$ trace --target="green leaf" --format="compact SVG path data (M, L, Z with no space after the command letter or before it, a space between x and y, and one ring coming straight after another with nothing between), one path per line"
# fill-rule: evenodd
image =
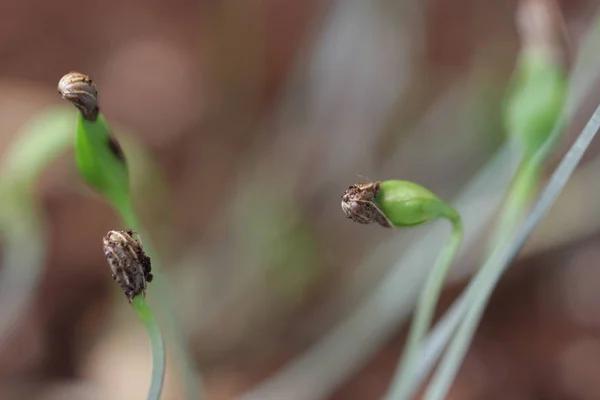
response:
M77 165L80 173L87 183L99 192L116 208L123 214L131 213L132 207L127 166L121 147L112 135L106 119L101 113L95 121L87 121L80 112L77 117L77 126L75 148Z

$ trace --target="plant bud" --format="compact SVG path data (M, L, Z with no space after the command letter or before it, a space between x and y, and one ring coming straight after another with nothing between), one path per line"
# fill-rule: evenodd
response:
M417 184L409 181L395 180L388 180L381 183L379 192L373 201L391 222L394 226L401 227L420 225L433 219L445 216L448 207L436 196L432 192Z
M568 76L569 62L568 40L563 16L555 0L520 0L517 12L517 23L521 44L521 50L515 66L515 70L505 103L505 125L511 139L517 141L527 153L532 154L548 141L554 139L552 136L561 120L569 88Z
M458 218L458 214L430 191L419 185L410 181L388 180L388 181L354 185L349 187L342 197L342 209L347 217L358 223L365 224L376 223L385 227L408 227L422 224L437 218L448 218L454 221Z
M527 152L531 153L536 151L550 139L556 124L560 121L568 90L568 79L565 70L561 67L548 63L546 59L535 53L522 54L517 66L515 79L512 85L512 89L506 101L505 122L507 131L512 139L520 143Z

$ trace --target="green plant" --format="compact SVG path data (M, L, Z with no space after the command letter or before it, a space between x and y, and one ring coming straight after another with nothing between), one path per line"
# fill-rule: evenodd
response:
M147 398L150 400L159 400L161 395L164 379L166 360L163 337L159 327L150 308L142 295L138 295L133 298L132 303L138 317L145 326L149 336L153 357L153 363L150 388L149 389Z
M126 158L117 139L113 136L107 121L99 110L96 86L88 76L74 71L62 77L58 85L58 91L63 98L73 104L80 111L77 116L75 147L77 165L81 175L88 184L102 195L116 210L126 228L137 232L144 237L148 237L135 211L130 191L130 185ZM198 383L199 378L189 351L183 349L186 341L168 294L167 285L161 273L159 258L151 241L146 238L145 243L146 251L153 260L156 290L158 296L161 314L174 337L174 342L177 352L177 359L181 362L180 371L184 376L189 399L201 399L201 390Z
M522 154L522 159L501 211L495 231L490 240L488 258L465 292L461 310L463 318L455 312L446 321L459 326L423 398L430 400L440 400L445 397L464 357L488 299L496 283L509 260L501 258L507 253L501 252L511 247L516 248L522 245L512 241L529 208L541 178L541 170L547 158L554 149L566 120L566 108L569 85L566 67L559 56L562 50L554 35L557 24L555 20L537 18L539 24L533 32L530 26L522 26L524 47L517 63L512 83L506 99L505 126L512 144ZM397 397L397 399L409 398L417 389L420 380L424 379L428 366L411 371L411 386L406 397ZM527 13L538 12L535 4L524 1L521 5L521 22L529 22L533 16ZM537 222L529 227L529 233L520 238L523 242ZM430 339L426 346L433 347ZM441 347L441 343L437 341L436 346ZM435 330L432 335L437 339ZM426 357L430 365L431 358ZM444 333L451 334L449 329Z
M103 239L103 249L113 277L121 286L128 300L132 304L139 318L146 327L150 340L153 357L153 364L150 388L148 395L148 400L160 400L164 378L166 358L162 334L150 308L146 303L145 298L147 283L152 281L151 266L151 260L144 252L140 241L133 239L133 231L109 231Z
M469 284L467 288L444 315L425 341L420 353L420 361L413 372L414 380L410 383L413 394L426 378L448 341L454 338L453 351L446 353L447 359L454 360L452 364L448 363L443 371L439 369L439 376L453 378L455 370L467 349L484 307L496 283L521 248L528 237L546 214L564 187L599 128L600 108L596 110L555 171L528 215L507 240L505 245L494 249L481 271ZM551 138L557 138L563 126L568 124L590 89L589 83L597 74L598 66L600 62L594 50L600 36L600 14L597 14L594 22L581 46L570 79L567 98L561 117L562 121L554 126ZM548 141L534 156L541 160L545 159L552 146L552 141ZM457 326L462 323L461 330L456 332Z
M531 208L537 188L540 184L540 171L532 168L538 161L533 160L529 167L524 163L526 152L521 140L535 142L534 138L519 138L519 132L508 132L510 137L469 183L460 189L460 193L452 202L461 212L465 226L465 247L474 242L473 237L480 236L492 212L502 208L498 222L504 221L505 231L498 224L490 242L488 255L493 253L495 243L501 242L504 235L507 239L501 254L496 253L496 267L488 269L485 275L482 269L427 336L410 371L410 393L416 393L428 376L464 316L473 304L487 301L474 291L491 291L502 273L552 203L571 173L567 168L574 168L593 135L599 111L597 110L577 142L563 159L560 170L556 170L536 204ZM413 272L417 267L425 269L419 262L425 258L423 254L436 245L435 234L424 236L398 252L402 240L387 239L362 263L361 270L367 270L383 262L391 262L392 258L383 258L382 253L395 251L398 255L389 272L354 310L306 352L280 370L277 374L241 398L245 400L260 400L272 397L284 387L301 394L298 399L326 397L356 372L388 340L397 332L397 326L412 305L412 294L410 285L401 286L417 275ZM556 146L553 139L559 139L562 128L570 124L573 116L593 89L600 67L600 57L596 50L600 36L600 13L596 13L594 20L582 40L576 47L578 51L567 80L568 90L563 112L557 118L563 121L552 126L555 115L543 123L541 131L545 136L543 125L549 126L553 133L542 148L534 149L532 157L538 157L542 165ZM506 98L506 107L510 102L510 94L519 87L516 68L511 90ZM534 95L530 103L524 102L530 112L536 112L536 100ZM528 201L521 202L528 196L517 194L522 190L515 187L521 186L532 193ZM485 126L482 135L489 137L494 127ZM525 208L510 206L510 202L526 204ZM512 184L508 191L505 178L512 177ZM537 99L543 104L553 104L543 97ZM498 200L499 192L505 200L502 206ZM506 125L509 112L507 108L504 118ZM457 271L456 280L462 275L464 271ZM517 193L511 200L508 192ZM516 212L510 217L506 209ZM519 64L525 59L520 56ZM481 286L485 281L487 288ZM518 162L519 168L513 168Z
M385 227L408 227L420 225L439 218L447 219L451 223L452 232L449 240L440 253L428 276L418 301L401 362L396 372L396 377L388 396L394 398L406 394L409 375L405 373L411 369L422 341L428 330L448 271L461 244L463 233L461 218L456 210L441 200L430 191L413 182L398 180L386 180L388 181L365 184L357 184L349 187L342 197L342 208L348 218L363 224L375 222Z
M442 345L448 336L447 332L453 331L455 326L460 324L446 355L447 362L441 364L438 375L445 379L438 381L445 385L429 393L428 398L440 398L455 375L455 371L467 350L484 308L495 285L503 272L509 267L510 263L518 253L527 239L549 211L576 168L588 147L600 128L600 107L598 107L590 118L587 124L552 175L533 208L505 246L496 248L485 263L480 274L475 277L467 289L454 305L440 325L432 334L436 342L435 347ZM424 347L434 347L434 343L430 341ZM429 360L433 357L428 353L425 358ZM464 315L463 320L459 318Z
M541 19L542 23L537 32L533 32L526 26L522 27L524 45L515 70L515 77L507 99L505 123L509 138L522 150L523 158L500 214L495 233L491 238L488 256L479 273L473 280L480 285L476 297L477 301L472 302L447 350L423 398L429 400L442 400L446 395L458 371L488 300L503 267L499 258L525 217L541 178L541 170L547 158L554 149L564 125L564 108L568 92L568 73L564 64L556 57L562 50L551 35L557 21ZM536 17L530 14L540 11L528 1L523 1L519 10L522 22L526 23ZM536 34L536 41L529 37ZM539 37L545 39L541 43Z

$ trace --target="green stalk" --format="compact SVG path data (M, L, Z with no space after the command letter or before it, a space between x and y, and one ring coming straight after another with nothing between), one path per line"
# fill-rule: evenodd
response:
M348 218L362 224L376 223L387 228L417 226L438 219L447 219L452 224L452 233L447 243L440 253L427 278L419 299L405 348L404 355L387 398L391 400L403 399L412 379L411 371L416 361L415 357L431 324L438 300L447 274L460 247L463 237L463 227L459 213L429 190L413 182L401 180L388 180L365 184L350 185L342 197L342 209Z
M465 316L461 322L424 396L424 400L443 400L459 370L482 314L506 264L501 258L503 250L509 246L525 216L538 185L543 164L559 139L565 120L565 112L569 89L569 80L564 45L559 38L565 33L560 31L563 21L559 10L550 2L539 2L522 0L517 9L517 22L520 26L523 46L517 62L513 83L507 101L505 124L512 140L521 147L525 155L505 203L496 232L492 239L486 261L473 281L473 301L469 303Z
M521 163L509 190L508 195L502 207L499 217L497 226L490 241L490 246L487 254L491 254L492 250L498 247L502 247L509 241L515 230L523 219L529 208L534 195L537 189L542 165L538 158L526 156Z
M77 127L75 145L75 152L77 164L80 174L89 185L101 194L118 213L125 227L147 237L133 206L126 158L121 149L117 139L113 136L108 122L98 107L97 89L90 77L77 72L71 72L60 79L58 86L59 92L64 99L72 103L80 112L77 116ZM187 392L187 399L194 400L202 398L198 375L189 351L183 350L187 342L175 309L170 300L168 286L162 275L159 258L154 246L147 239L145 248L153 261L153 272L156 277L154 283L159 300L159 316L166 319L176 348L176 356Z
M563 158L528 216L506 245L496 248L484 266L481 272L469 286L467 293L463 295L465 304L473 304L467 311L463 320L455 335L426 395L425 399L441 399L451 384L468 348L491 293L502 273L519 251L527 238L547 213L558 197L576 168L600 127L600 107L598 107L577 139Z
M496 283L500 276L502 264L497 256L498 252L492 250L502 250L507 246L527 211L535 193L539 179L542 157L525 157L517 173L501 212L498 226L491 241L490 256L481 268L480 272L473 281L474 290L472 298L478 300L472 302L449 345L448 349L435 373L423 398L425 400L443 400L457 374L476 329L482 313Z
M168 293L169 291L165 283L161 264L158 253L150 237L146 232L135 211L129 191L128 175L122 176L122 171L118 168L110 174L103 174L101 180L107 179L114 181L107 187L121 189L107 191L106 198L119 215L122 225L139 233L144 238L144 248L152 260L153 274L155 278L153 284L156 288L160 313L169 328L175 350L176 358L180 363L180 369L186 389L188 399L201 399L202 392L198 383L199 377L193 372L197 369L185 348L187 341L173 304ZM88 138L102 138L98 131L106 134L110 132L107 123L101 113L95 122L87 121L80 112L78 116L78 131L76 148L84 150L76 153L81 158L84 165L90 157L85 150L101 144L93 143L91 147ZM127 187L122 187L123 182L127 183Z
M451 236L439 255L428 277L417 303L416 313L413 319L400 365L397 369L393 379L393 383L386 397L391 400L407 398L408 383L411 379L410 372L421 344L430 327L439 297L441 293L446 276L460 247L463 236L463 227L458 213L452 208L447 206L447 218L451 224L452 228Z
M195 374L196 367L185 347L187 340L177 318L177 314L174 312L175 308L169 296L161 296L159 303L162 316L166 321L166 325L170 327L171 335L174 339L173 342L176 358L180 363L179 372L184 376L182 380L186 386L187 398L191 400L202 399L201 383L199 384L200 377ZM144 238L144 250L152 260L152 271L154 278L152 285L156 286L158 293L168 293L162 273L157 251L150 237L146 232L132 208L119 210L122 220L123 225L137 232L140 236Z
M598 107L555 171L530 212L504 246L497 246L482 268L459 298L455 302L429 337L421 353L422 359L417 372L418 377L412 384L413 392L425 378L431 367L450 337L454 338L429 388L430 396L440 396L442 391L447 391L465 354L492 291L498 280L522 247L529 236L548 212L566 184L598 130L600 125L600 107ZM548 153L548 149L545 145L535 156L539 165ZM463 320L463 323L453 337L452 333ZM442 379L446 374L448 378ZM440 385L439 389L434 386Z
M152 369L151 381L147 399L150 400L160 400L164 380L166 360L164 344L162 334L151 310L145 301L144 296L140 294L133 298L132 304L139 318L146 328L149 336L152 353L153 364Z

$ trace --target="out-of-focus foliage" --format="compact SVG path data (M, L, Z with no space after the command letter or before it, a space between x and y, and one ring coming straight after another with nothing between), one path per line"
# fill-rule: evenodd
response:
M19 134L18 139L7 149L0 172L0 236L3 242L2 268L0 272L0 346L4 345L13 333L14 326L23 318L33 294L37 289L44 267L47 251L47 234L46 219L36 197L35 187L41 175L50 164L70 147L74 129L70 125L75 114L64 109L59 108L45 111L28 123Z

